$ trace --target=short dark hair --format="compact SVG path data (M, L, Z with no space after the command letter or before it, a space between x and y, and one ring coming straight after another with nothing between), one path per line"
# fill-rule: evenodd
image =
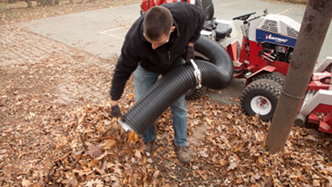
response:
M146 37L147 36L149 39L154 40L158 40L163 35L168 35L173 25L173 18L171 13L167 8L160 6L155 6L148 10L145 14L143 26L143 31Z

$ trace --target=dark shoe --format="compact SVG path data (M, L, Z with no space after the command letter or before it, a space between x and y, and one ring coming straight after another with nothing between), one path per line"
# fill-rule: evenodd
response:
M143 142L144 146L145 146L144 151L144 153L147 155L145 156L150 156L152 153L154 146L154 141L149 141L151 142Z
M189 162L191 160L191 156L190 154L187 146L176 146L177 151L177 155L178 159L182 162Z

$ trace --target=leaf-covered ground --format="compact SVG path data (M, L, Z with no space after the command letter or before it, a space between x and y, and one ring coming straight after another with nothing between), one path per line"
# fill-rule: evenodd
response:
M0 67L0 186L195 186L332 186L332 136L312 129L293 127L283 153L273 154L267 152L264 144L270 123L261 121L253 116L249 117L244 115L237 104L228 105L203 97L197 101L188 101L188 139L195 139L195 143L188 144L194 159L189 163L180 163L177 159L173 144L173 134L170 111L166 111L156 122L157 130L156 151L151 155L145 156L140 138L131 132L123 132L115 120L109 118L110 107L109 100L102 102L95 102L78 92L74 94L74 101L69 104L60 103L61 91L59 87L69 82L74 82L92 87L100 85L97 91L107 93L111 83L112 73L102 68L97 64L116 64L116 56L107 61L59 44L55 44L57 49L61 49L67 53L52 52L46 57L32 63L28 62ZM120 104L123 113L135 104L133 82L131 78ZM2 13L2 21L9 23L27 20L23 17L12 19L4 18ZM45 7L44 15L48 17L49 7ZM10 33L24 33L13 28ZM32 10L30 19L34 18L34 13L40 15ZM95 62L82 67L89 60ZM59 10L51 9L55 12L66 13ZM36 36L31 41L36 42Z
M313 130L294 127L287 142L284 153L272 154L266 151L264 143L270 123L263 122L253 116L249 117L244 115L236 104L226 105L203 96L199 101L188 101L188 135L191 139L197 131L202 131L203 135L197 138L197 144L190 144L190 148L193 154L193 160L189 163L180 163L177 159L173 144L173 131L171 125L171 113L167 110L156 122L157 130L156 151L150 156L144 156L141 140L132 132L126 133L120 128L115 119L109 119L110 105L108 101L102 103L92 102L78 95L73 105L65 105L58 102L58 91L56 85L68 80L59 75L70 72L72 81L77 77L89 77L89 84L103 84L105 77L110 80L111 74L97 68L91 68L87 72L74 67L89 57L89 54L78 52L72 56L76 62L70 66L70 59L55 58L52 62L48 61L43 63L27 66L1 67L1 88L0 105L2 114L8 118L2 118L0 130L1 144L0 154L1 167L0 180L1 186L253 186L331 186L332 182L331 143L331 135L318 132ZM124 113L135 103L132 78L128 84L120 105ZM116 63L116 56L108 62L112 64ZM51 80L42 76L46 71Z
M265 123L254 117L245 117L236 105L224 105L205 98L197 102L191 103L189 118L189 135L199 126L206 126L205 137L200 140L200 146L193 147L193 161L188 164L181 164L177 159L173 144L173 137L169 111L160 117L156 124L158 137L156 142L158 147L154 154L147 157L143 154L141 140L133 133L124 133L115 121L108 118L109 104L99 105L87 105L67 115L69 121L63 124L63 128L67 129L69 135L57 138L55 157L48 162L48 166L43 168L35 178L30 178L31 182L41 180L45 182L86 185L139 186L237 186L327 186L332 184L331 141L327 135L310 130L295 128L292 131L283 154L271 154L265 150L264 143L269 124Z
M205 135L200 141L200 146L191 147L193 154L193 161L185 164L178 162L173 145L173 132L171 127L170 112L166 111L156 122L158 136L156 141L157 149L152 155L145 156L141 140L133 132L125 133L115 120L109 118L110 107L109 103L97 104L87 104L71 111L66 111L66 115L62 117L60 122L46 125L52 125L62 129L62 133L51 139L54 143L43 142L50 152L45 158L30 158L40 160L36 165L32 165L27 162L19 166L15 171L9 169L7 163L3 168L3 177L11 178L14 184L20 184L24 186L152 186L331 186L332 182L331 145L331 136L311 130L294 127L287 143L284 153L272 154L266 151L264 144L269 124L254 117L246 117L236 105L224 105L204 97L201 101L190 102L188 122L189 136L200 126L206 126ZM6 131L7 137L19 136L14 139L6 138L20 145L19 134L23 130ZM24 154L30 154L27 150L21 149L18 158ZM2 154L10 154L11 150L2 148ZM29 147L25 142L22 147ZM39 150L41 155L44 150Z

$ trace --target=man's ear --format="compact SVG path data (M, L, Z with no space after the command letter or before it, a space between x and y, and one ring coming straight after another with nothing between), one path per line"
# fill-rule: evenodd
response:
M175 30L175 26L172 26L171 28L171 32L173 32Z

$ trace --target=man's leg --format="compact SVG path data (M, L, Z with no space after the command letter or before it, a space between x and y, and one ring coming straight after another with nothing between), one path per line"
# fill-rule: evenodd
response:
M174 135L174 143L176 147L178 159L182 162L188 162L191 160L191 156L187 147L187 114L188 112L186 108L185 95L181 96L171 107L173 123Z
M187 116L188 112L186 108L185 95L183 95L174 103L172 104L170 108L171 108L173 124L174 134L174 142L176 146L186 146L187 142Z
M159 75L159 74L154 73L147 71L144 69L139 65L135 71L134 72L135 93L135 98L136 102L157 82ZM146 132L143 136L143 142L150 142L154 141L155 137L155 125L153 124Z

